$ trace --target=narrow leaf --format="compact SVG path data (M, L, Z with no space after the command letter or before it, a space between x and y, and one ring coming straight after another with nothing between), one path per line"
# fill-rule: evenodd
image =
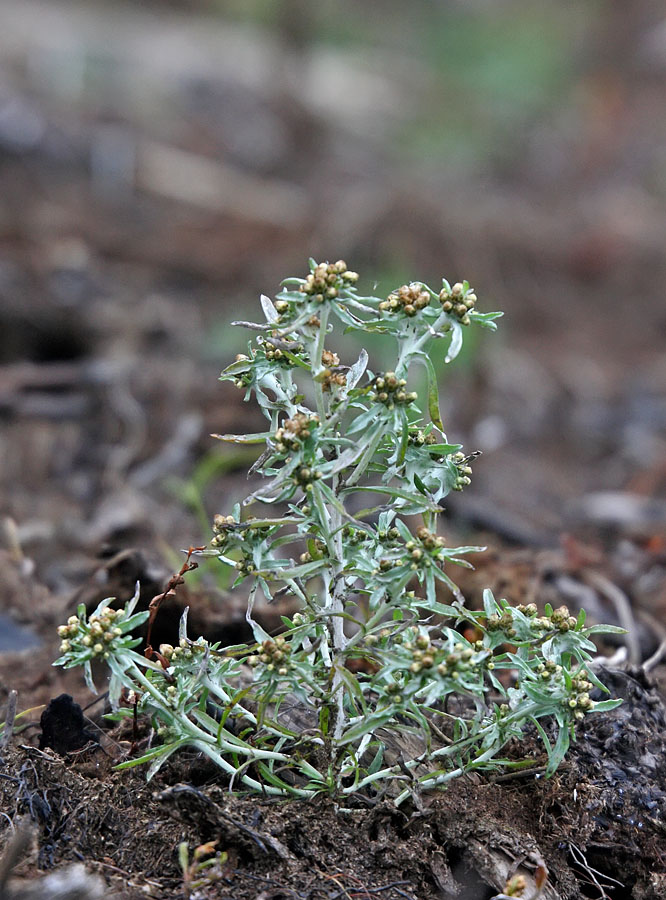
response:
M448 352L445 358L445 362L448 363L457 357L463 345L463 327L457 322L455 321L451 323L451 339Z
M260 298L263 312L268 323L274 323L278 321L279 315L273 303L270 298L263 294L262 294Z
M442 431L444 430L439 407L439 393L436 372L432 361L428 355L424 354L419 357L426 369L428 380L428 409L430 417L435 426Z
M209 436L224 442L235 443L248 445L261 444L271 437L272 432L264 432L245 435L231 434L220 434L214 433Z
M366 350L362 349L358 359L351 367L346 376L346 382L347 390L350 390L356 386L367 367L368 361L368 355Z

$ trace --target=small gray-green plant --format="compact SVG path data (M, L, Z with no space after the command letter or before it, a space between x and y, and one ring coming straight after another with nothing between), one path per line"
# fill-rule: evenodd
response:
M90 686L92 660L105 660L111 670L110 699L117 708L122 690L131 691L140 712L151 715L160 743L129 765L151 761L149 776L176 750L187 745L209 756L229 777L231 786L275 795L309 797L324 791L338 797L391 790L398 804L414 790L440 786L464 772L513 764L498 757L503 747L532 723L543 738L551 774L565 755L575 724L589 712L611 709L620 701L593 702L589 690L603 687L588 664L595 647L589 637L607 626L585 627L584 612L574 619L565 607L539 615L535 604L513 607L485 591L482 611L468 609L448 570L451 565L470 566L464 557L480 547L449 547L436 528L444 496L469 484L472 458L447 440L441 420L433 354L443 354L448 363L459 353L467 326L493 328L500 313L480 313L469 283L444 284L438 292L419 281L399 288L384 299L358 295L355 275L342 263L310 265L308 277L287 279L274 301L262 296L264 323L237 322L255 332L246 349L220 376L255 398L268 422L264 433L220 436L222 440L265 448L249 472L264 479L229 516L216 515L210 548L204 551L237 572L235 585L249 584L248 617L256 643L224 648L200 638L189 640L184 616L178 646L162 645L157 660L140 656L132 631L149 613L134 613L136 597L124 609L113 611L106 600L88 620L83 608L59 629L63 641L58 665L83 665ZM370 371L365 350L352 365L343 364L333 346L336 325L394 339L398 354L392 371ZM252 615L257 597L269 602L288 595L297 609L278 636L268 635ZM418 365L426 371L428 422L410 382ZM132 715L132 709L118 708L117 716ZM251 506L258 515L242 515Z

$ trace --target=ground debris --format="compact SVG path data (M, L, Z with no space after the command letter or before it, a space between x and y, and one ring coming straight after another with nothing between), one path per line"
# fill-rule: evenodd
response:
M261 894L317 900L322 896L375 895L391 900L485 900L502 892L509 877L523 875L529 888L534 887L546 860L548 875L543 900L579 900L606 895L611 900L661 900L666 779L666 709L642 671L602 670L600 677L625 704L610 712L585 719L565 765L549 780L541 775L542 750L535 736L510 751L533 756L535 767L520 778L458 778L445 792L428 794L419 808L398 809L388 800L342 813L331 800L278 802L273 799L231 795L217 773L190 752L174 756L149 784L142 769L114 773L101 748L60 757L52 751L10 744L4 751L5 768L0 783L1 807L31 819L38 833L37 869L59 871L79 860L105 881L111 896L182 898L183 884L177 849L184 840L192 847L214 842L227 859L215 884L201 889L201 898L252 900ZM10 841L11 827L3 818L0 827Z
M29 851L35 836L35 830L25 821L19 821L0 858L0 896L5 900L100 900L104 895L104 885L102 879L88 873L83 865L78 864L67 867L30 881L8 880L12 870Z

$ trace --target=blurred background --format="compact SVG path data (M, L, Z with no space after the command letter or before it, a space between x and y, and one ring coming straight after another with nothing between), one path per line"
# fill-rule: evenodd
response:
M532 0L336 0L192 0L180 3L2 0L0 40L0 509L5 520L2 550L18 569L5 603L19 617L39 585L70 603L75 591L123 592L138 574L158 584L183 547L209 540L208 520L242 495L248 458L211 440L209 433L253 429L257 413L216 377L247 338L228 322L257 315L259 292L274 294L282 277L305 273L308 257L345 260L361 274L360 287L385 293L407 280L469 279L480 297L479 308L505 310L498 335L476 335L451 371L440 370L448 438L482 451L470 489L450 502L450 529L483 534L492 548L519 547L540 555L542 582L582 565L605 567L644 608L663 609L666 514L666 13L660 0L536 3ZM509 557L508 594L535 557Z

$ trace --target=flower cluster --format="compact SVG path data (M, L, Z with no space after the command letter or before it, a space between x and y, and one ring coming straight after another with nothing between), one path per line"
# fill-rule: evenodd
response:
M579 619L570 615L568 607L562 606L555 610L548 612L541 616L537 615L538 611L535 602L526 605L520 604L514 608L506 608L500 615L496 613L489 616L487 622L487 628L490 633L503 632L507 637L512 638L516 636L517 612L530 619L530 628L533 634L538 638L554 631L564 634L576 628Z
M337 387L346 387L346 376L343 370L336 371L336 367L340 366L340 360L337 354L331 351L324 349L322 356L322 364L325 368L319 377L322 388L325 392L329 392Z
M445 628L440 636L434 639L432 629L411 627L391 636L390 640L380 640L380 636L366 635L365 644L375 649L378 665L375 681L390 704L401 704L406 711L417 698L423 698L423 703L429 706L440 704L450 692L469 692L473 694L483 691L484 677L493 670L492 652L487 649L481 639L471 644L455 631Z
M373 574L389 573L391 570L407 568L410 572L417 572L423 568L427 569L435 565L446 543L444 538L433 533L424 526L420 526L413 537L408 531L401 532L396 528L391 528L378 535L379 539L377 546L378 551L390 554L380 558ZM354 539L358 544L363 540L363 536L359 535Z
M510 610L506 610L501 616L496 614L489 616L487 622L487 629L490 633L502 631L508 638L516 637L517 631L514 627L514 616Z
M211 546L218 548L222 548L227 544L231 532L237 524L233 516L229 515L225 516L220 514L215 514L213 521L213 531L215 536L211 541Z
M208 643L202 636L195 641L191 641L183 637L176 647L168 643L160 644L159 650L161 655L172 665L190 662L203 656L209 648Z
M406 379L397 377L395 372L389 371L382 374L378 374L373 380L372 385L373 389L370 394L371 398L391 409L396 405L403 405L412 403L418 399L418 392L405 392Z
M313 429L317 427L319 423L319 417L314 414L309 415L299 412L292 417L285 420L282 426L277 429L275 433L275 448L278 453L285 453L289 451L297 450L301 448L304 441L311 437Z
M242 549L242 558L235 562L234 566L238 573L239 577L244 578L253 574L256 570L256 565L254 562L252 554Z
M133 634L134 629L143 624L150 614L147 610L134 612L140 596L139 586L137 582L135 594L123 609L116 610L109 608L113 598L104 599L88 617L85 605L79 604L76 616L70 616L66 624L58 627L58 634L61 639L60 656L53 665L62 665L68 668L79 665L83 667L87 686L94 692L95 688L92 678L92 661L104 659L111 668L113 673L117 658L132 652L132 648L141 643L141 639ZM119 696L122 685L114 674L109 688L112 702Z
M432 642L429 637L424 634L419 634L414 641L405 641L403 645L405 650L410 652L412 660L408 670L413 674L420 674L425 670L434 669L441 677L447 677L457 680L465 673L476 666L488 653L479 657L478 653L484 650L481 640L473 646L456 641L451 651Z
M422 429L414 426L409 429L408 441L410 445L421 447L425 445L431 445L437 443L437 436L431 431L427 433Z
M589 692L594 686L592 682L587 679L585 670L582 670L573 677L571 681L571 695L567 705L574 710L574 719L580 720L584 718L585 714L594 710L596 705L595 701L590 698Z
M432 564L432 561L438 558L440 551L445 545L445 541L443 537L436 535L428 530L425 526L420 526L416 532L416 536L417 540L408 540L404 546L409 555L409 563L411 568L415 571L422 565L428 566Z
M469 325L471 320L469 314L474 307L477 301L477 297L467 283L456 282L452 287L445 281L444 285L439 294L439 299L444 311L456 317L459 322L464 325Z
M302 354L304 350L304 345L296 342L289 343L280 340L275 333L273 335L263 336L259 335L256 340L258 346L263 353L267 361L278 362L282 366L289 368L293 367L297 365L295 354Z
M445 545L445 539L430 531L424 526L420 526L416 531L416 536L422 544L424 548L430 551L435 551L433 555L437 555L436 551ZM408 541L406 545L407 550L413 549Z
M378 309L382 312L388 313L401 312L410 317L415 316L417 312L430 305L431 295L427 288L421 283L415 282L408 285L403 285L394 292L388 295L387 299L378 304Z
M460 451L451 455L450 459L455 469L455 475L451 490L457 491L461 491L471 483L472 468L469 464L470 458Z
M306 563L310 562L315 558L320 559L327 549L325 542L318 538L316 538L310 544L311 549L300 554L299 559L300 563Z
M542 625L545 629L554 628L560 632L564 633L576 627L577 622L577 618L571 615L567 606L563 605L556 609L548 616L544 616L540 621Z
M322 471L305 466L300 466L295 472L292 478L292 483L306 491L311 491L313 482L317 481L323 477Z
M78 649L95 657L108 659L113 649L113 643L123 636L123 631L116 623L125 616L123 610L114 610L108 607L99 614L91 616L87 623L76 616L71 616L66 624L58 627L58 635L63 639L60 646L60 652L64 654Z
M253 668L262 668L265 672L284 677L289 674L290 665L290 647L284 635L279 635L273 640L267 639L262 642L254 653L247 658L248 665Z
M356 282L358 278L358 273L348 270L346 263L342 259L332 264L322 263L316 264L312 271L308 274L304 282L299 288L301 292L313 298L316 303L322 303L327 299L333 299L337 298L341 289ZM276 305L278 312L285 312L287 307L283 309Z
M358 546L371 539L371 535L367 530L347 525L344 527L342 532L343 536L351 546Z
M586 713L593 711L596 703L590 698L589 692L594 686L592 682L588 680L588 673L582 669L572 677L569 673L565 674L564 667L553 660L548 659L536 666L535 673L542 684L546 685L553 694L561 696L561 701L566 710L572 712L574 719L578 721L583 719Z

